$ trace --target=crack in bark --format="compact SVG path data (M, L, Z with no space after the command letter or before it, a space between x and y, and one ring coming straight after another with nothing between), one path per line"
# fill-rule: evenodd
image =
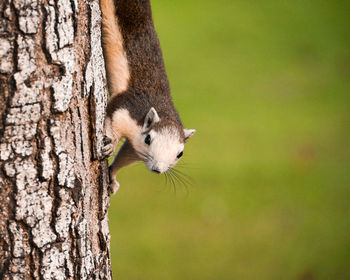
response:
M52 230L55 234L57 236L56 241L57 242L63 241L62 240L59 234L56 230L57 216L57 212L60 206L62 200L61 199L59 195L59 191L60 189L58 186L58 185L53 184L52 186L53 196L52 194L53 200L51 211L51 219L50 226Z
M47 48L47 43L46 33L46 29L48 22L48 13L45 7L46 4L42 4L40 5L43 16L43 27L41 30L42 42L41 47L44 54L46 58L48 64L50 64L52 63L52 59L49 51Z
M59 42L59 38L58 25L58 16L59 16L58 12L57 1L49 0L48 1L49 2L48 4L52 6L54 6L55 18L54 31L58 42Z
M88 110L90 118L89 125L89 129L88 134L89 132L90 145L91 157L91 161L93 161L97 159L96 148L96 137L95 122L96 124L95 118L96 112L95 108L96 108L95 104L94 91L94 85L92 84L90 93L88 97Z
M78 15L78 11L79 7L78 8L77 3L74 3L74 0L70 0L70 2L72 10L72 17L73 25L74 35L74 39L77 35L77 19L76 15Z

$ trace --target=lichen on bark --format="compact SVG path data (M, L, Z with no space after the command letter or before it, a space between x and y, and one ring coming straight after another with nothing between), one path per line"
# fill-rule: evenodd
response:
M0 279L111 279L109 244L108 215L109 197L107 168L107 162L99 160L102 143L104 112L107 100L103 59L100 38L100 13L97 1L71 0L4 0L0 4L0 209Z

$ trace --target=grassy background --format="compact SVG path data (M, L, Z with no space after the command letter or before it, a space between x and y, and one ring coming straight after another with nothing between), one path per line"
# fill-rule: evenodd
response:
M194 184L186 188L178 184L175 193L171 187L165 185L163 177L152 174L141 164L122 170L119 175L120 189L112 199L109 213L112 239L112 263L114 275L117 279L189 279L193 280L274 279L350 279L350 35L350 1L301 1L263 0L171 1L153 0L153 14L163 51L175 103L187 128L197 128L197 133L186 146L181 169L194 179Z

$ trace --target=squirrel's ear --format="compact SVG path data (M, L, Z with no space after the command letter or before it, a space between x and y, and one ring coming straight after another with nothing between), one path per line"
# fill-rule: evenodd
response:
M148 113L147 114L145 118L143 128L143 132L148 131L153 125L154 124L160 121L160 119L158 115L156 110L152 107Z
M192 138L192 135L197 131L194 129L184 129L185 139L186 142L191 136Z

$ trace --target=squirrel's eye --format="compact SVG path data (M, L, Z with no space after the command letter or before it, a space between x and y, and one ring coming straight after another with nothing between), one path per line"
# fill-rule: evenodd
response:
M183 154L182 150L177 156L178 160Z
M151 141L151 136L148 134L145 138L144 142L148 145L150 145Z

